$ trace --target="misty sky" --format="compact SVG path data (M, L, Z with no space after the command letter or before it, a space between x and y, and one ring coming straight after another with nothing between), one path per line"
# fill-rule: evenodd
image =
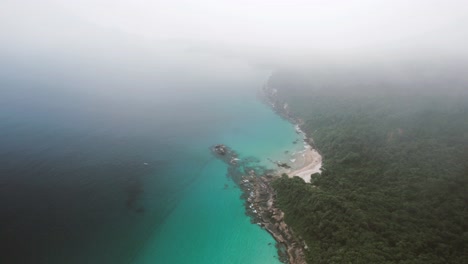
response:
M162 50L182 47L197 51L221 53L230 56L242 56L259 59L312 57L317 56L327 58L353 56L384 56L447 57L468 58L468 5L467 1L447 0L361 0L327 0L291 1L244 0L230 1L202 0L198 1L90 0L55 0L32 1L16 0L0 0L0 46L3 54L23 51L40 53L55 50L74 53L97 53L101 56L106 53L122 52L127 49ZM129 57L136 55L130 52Z

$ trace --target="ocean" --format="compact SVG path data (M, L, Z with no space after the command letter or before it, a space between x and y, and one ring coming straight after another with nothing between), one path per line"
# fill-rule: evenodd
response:
M227 177L227 166L210 152L210 147L216 144L225 144L239 153L240 158L255 157L262 166L275 168L267 159L288 159L286 151L298 148L292 142L300 138L293 126L256 98L256 94L268 77L264 70L249 74L213 76L207 74L177 78L175 73L163 78L146 79L141 83L132 78L114 80L70 74L55 79L44 73L34 75L27 71L22 71L23 77L2 76L0 103L0 194L2 257L7 263L164 263L218 263L280 263L273 237L246 216L240 189Z

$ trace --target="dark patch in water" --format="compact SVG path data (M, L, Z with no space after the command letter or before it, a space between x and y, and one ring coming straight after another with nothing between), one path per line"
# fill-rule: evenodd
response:
M144 192L144 185L143 176L146 175L155 169L160 170L165 166L167 162L158 160L159 161L144 162L140 164L127 164L127 167L133 168L133 172L129 174L126 187L125 185L126 199L125 205L128 209L134 212L139 213L143 213L146 211L143 205L141 205L141 199Z
M141 179L137 178L134 178L129 184L126 188L127 195L126 204L127 208L130 210L137 212L143 212L144 208L143 207L138 205L138 202L140 198L144 191L143 186L142 182L141 184Z

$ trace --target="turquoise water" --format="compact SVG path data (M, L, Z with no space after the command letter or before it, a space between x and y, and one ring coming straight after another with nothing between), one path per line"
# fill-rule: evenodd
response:
M215 144L226 144L239 153L241 158L254 156L260 160L260 165L273 166L266 158L286 159L284 151L299 147L291 143L298 138L292 126L255 98L256 93L266 79L266 72L252 70L236 66L232 69L226 64L221 68L208 69L202 74L194 74L198 69L186 69L170 73L151 72L151 76L126 76L130 73L96 72L95 68L87 75L85 68L65 74L57 74L60 70L39 66L37 71L10 63L7 71L0 71L0 205L2 212L2 260L8 263L123 263L175 263L278 263L278 258L274 241L268 233L255 224L246 216L241 193L226 175L228 168L211 154L210 147Z
M264 230L257 225L251 223L249 217L245 215L244 201L240 199L241 192L226 175L227 165L216 159L211 159L200 172L199 179L189 190L172 213L150 239L134 263L279 263L274 239ZM224 127L225 131L217 135L213 142L221 142L232 147L243 157L254 156L260 158L261 164L272 168L266 157L276 158L285 157L284 150L293 149L292 142L298 137L292 125L278 117L269 109L258 101L246 100L236 112L240 118L233 120ZM226 183L229 187L224 189Z

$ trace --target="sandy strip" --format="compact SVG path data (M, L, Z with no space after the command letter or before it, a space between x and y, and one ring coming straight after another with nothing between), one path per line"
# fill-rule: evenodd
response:
M299 151L294 152L287 163L291 168L281 168L276 171L280 174L286 174L291 178L295 176L302 178L305 182L310 183L311 181L311 175L317 173L321 173L322 163L322 156L314 149L307 143L307 139L306 134L302 131L298 125L295 126L297 134L301 134L304 140L304 149ZM275 162L271 160L269 161L273 162L277 164L283 162L279 161Z
M322 159L321 155L315 150L309 147L302 152L296 153L295 156L296 161L292 165L292 169L287 173L289 177L297 176L301 178L306 182L310 183L311 178L311 174L317 173L321 173Z
M305 182L310 183L311 179L311 175L317 173L321 173L322 161L322 156L314 149L311 146L304 142L304 150L295 153L292 158L293 162L291 164L291 169L283 171L290 177L297 176L303 179ZM304 139L306 139L306 134L302 131L298 125L296 125L295 128L298 133L303 135Z

